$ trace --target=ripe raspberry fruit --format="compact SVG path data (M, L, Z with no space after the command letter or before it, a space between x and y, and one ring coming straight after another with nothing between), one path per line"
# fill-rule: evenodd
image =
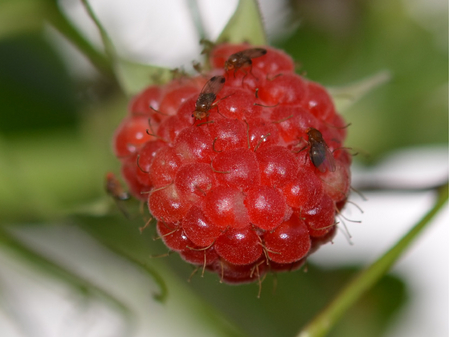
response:
M343 146L346 134L344 121L336 112L331 98L323 87L294 73L294 64L291 58L283 52L270 47L254 48L244 44L239 45L223 44L212 50L209 57L211 71L201 76L178 78L163 86L150 86L134 98L129 107L129 113L117 130L114 140L114 151L122 163L122 173L132 195L146 202L150 212L157 221L157 232L169 249L179 253L183 260L218 274L221 280L230 283L257 282L265 273L295 270L303 265L308 255L332 239L336 231L335 214L345 205L350 187L350 169L351 157Z

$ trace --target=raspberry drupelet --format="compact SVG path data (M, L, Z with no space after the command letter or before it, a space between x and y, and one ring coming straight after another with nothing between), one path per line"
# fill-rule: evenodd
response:
M210 69L209 73L192 77L178 78L163 86L150 86L134 98L129 107L129 113L118 128L114 138L114 150L122 165L122 175L134 197L147 203L150 212L157 222L157 232L168 248L178 253L187 262L218 274L222 281L234 284L257 281L268 272L291 271L301 267L309 254L332 239L336 231L335 215L344 206L350 190L350 155L343 145L346 136L345 123L336 111L331 98L323 87L296 74L291 57L279 50L267 46L255 48L245 44L223 44L215 47L209 55Z

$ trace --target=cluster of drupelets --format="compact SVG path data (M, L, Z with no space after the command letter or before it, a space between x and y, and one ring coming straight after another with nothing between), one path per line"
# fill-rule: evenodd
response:
M336 230L335 216L343 207L349 194L351 157L343 145L346 134L345 123L335 110L332 100L323 87L294 73L293 60L283 52L270 47L254 48L247 45L224 44L215 47L209 54L210 70L193 77L181 76L162 86L151 86L135 97L129 107L129 113L118 128L114 138L114 152L122 163L122 175L132 195L147 203L150 213L157 221L158 235L170 250L178 252L184 260L205 270L215 271L223 282L234 283L261 281L267 272L291 271L300 268L308 255L333 238Z

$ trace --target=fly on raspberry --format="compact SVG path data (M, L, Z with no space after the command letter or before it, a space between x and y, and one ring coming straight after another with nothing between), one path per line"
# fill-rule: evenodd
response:
M124 206L123 203L131 198L130 194L127 192L125 190L120 182L112 172L106 173L106 182L105 187L107 192L114 200L117 206L127 219L129 215Z
M195 105L195 110L192 115L196 120L200 120L209 116L209 110L216 106L218 102L214 103L217 95L223 87L225 83L225 77L221 76L214 76L206 83L200 93Z
M312 162L315 167L319 169L320 172L325 172L327 169L331 172L335 172L336 168L335 160L325 141L322 136L321 132L314 128L308 128L307 131L309 147L309 155Z
M116 200L121 201L125 201L129 199L130 199L130 197L129 193L125 191L120 182L112 172L110 172L106 174L106 192Z
M224 65L225 71L229 71L234 69L234 75L240 69L247 67L251 67L249 72L253 75L251 71L252 69L252 59L255 58L260 57L266 54L268 50L261 48L253 48L251 49L247 49L236 53L231 55L225 63Z

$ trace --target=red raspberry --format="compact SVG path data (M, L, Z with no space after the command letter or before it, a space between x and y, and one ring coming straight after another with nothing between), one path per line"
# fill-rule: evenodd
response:
M270 232L266 232L264 235L264 239L270 260L277 263L284 263L282 264L292 263L298 261L305 256L309 252L311 245L310 235L306 223L297 216L293 215L289 220L284 222L274 230Z
M181 226L172 224L167 224L163 222L157 222L157 231L160 237L164 242L168 248L174 251L179 252L186 250L190 247L194 247L196 245L189 240L183 230L182 230Z
M141 115L149 117L154 119L158 124L161 115L157 112L159 108L159 103L162 91L162 88L155 86L150 86L132 100L130 104L129 109L133 115Z
M234 228L246 228L250 222L247 209L244 204L245 196L243 192L236 188L224 186L222 186L212 190L204 199L204 208L206 216L219 228L225 228L229 227Z
M306 257L323 244L330 241L336 232L335 215L345 205L350 187L350 155L342 145L346 137L345 122L336 112L331 98L323 87L294 73L294 65L291 58L281 51L269 47L255 48L244 44L238 45L224 44L216 47L210 55L211 72L202 76L177 79L163 86L151 86L135 97L129 107L130 113L118 128L114 140L114 151L122 163L122 173L132 195L147 202L150 212L157 221L158 234L170 250L178 252L185 261L217 273L224 282L239 283L258 281L267 272L291 271L299 268L305 263Z
M131 116L124 119L119 127L116 132L114 139L115 139L114 146L115 155L120 159L125 159L131 155L135 154L145 143L151 140L155 139L155 137L148 135L146 131L149 125L149 118L146 116L141 116L137 115L135 116Z

